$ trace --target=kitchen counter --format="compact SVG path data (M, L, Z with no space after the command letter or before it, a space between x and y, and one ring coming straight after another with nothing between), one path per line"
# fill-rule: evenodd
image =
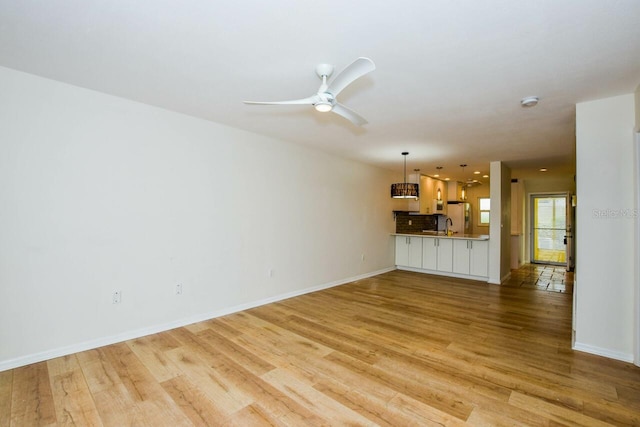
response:
M405 236L412 237L412 236L419 237L435 237L445 239L454 239L477 240L489 240L489 235L479 234L455 234L448 236L441 232L429 231L422 231L424 232L401 233L392 233L392 235L397 236Z
M478 234L454 234L450 236L428 230L420 232L391 233L395 242L395 263L398 269L462 278L487 281L488 277L489 257L489 236Z

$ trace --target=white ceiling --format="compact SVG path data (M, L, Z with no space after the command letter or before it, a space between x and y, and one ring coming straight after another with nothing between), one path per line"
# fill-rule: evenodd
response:
M573 174L575 149L575 103L633 92L640 83L640 0L563 0L515 1L444 0L348 1L252 0L182 1L156 0L0 0L0 65L324 150L342 156L402 172L402 151L409 151L408 166L432 175L438 165L444 166L443 173L460 179L461 163L469 164L466 175L476 169L488 172L488 162L501 159L525 177L542 166L550 168L547 176ZM319 113L309 106L255 106L242 104L242 100L282 100L308 97L318 89L320 82L313 70L318 63L329 62L339 71L360 56L370 57L378 68L341 92L339 100L368 119L370 123L360 129L334 113ZM541 97L537 108L521 108L520 99L531 94Z

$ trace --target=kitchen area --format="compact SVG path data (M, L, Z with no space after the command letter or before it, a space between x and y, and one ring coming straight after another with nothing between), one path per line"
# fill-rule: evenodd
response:
M430 176L420 175L417 170L411 180L419 184L419 198L409 199L407 211L394 211L396 230L393 234L395 238L395 262L398 269L468 279L487 281L489 274L489 227L488 214L489 206L482 206L487 212L482 209L480 205L489 204L489 184L476 183L470 185L466 183L441 180Z

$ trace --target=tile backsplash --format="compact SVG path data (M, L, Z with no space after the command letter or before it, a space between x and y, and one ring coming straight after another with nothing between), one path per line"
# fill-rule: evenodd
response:
M420 232L424 230L437 230L437 215L422 215L410 214L407 212L396 212L396 233L405 233Z

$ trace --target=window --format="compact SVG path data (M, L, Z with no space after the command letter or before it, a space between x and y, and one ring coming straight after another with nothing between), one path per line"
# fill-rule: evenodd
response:
M479 214L479 226L488 226L490 222L490 198L478 198Z

